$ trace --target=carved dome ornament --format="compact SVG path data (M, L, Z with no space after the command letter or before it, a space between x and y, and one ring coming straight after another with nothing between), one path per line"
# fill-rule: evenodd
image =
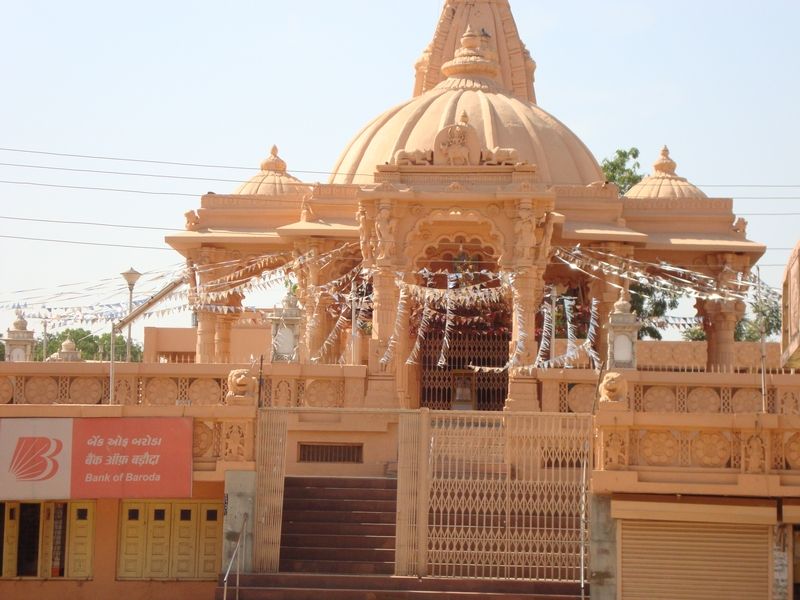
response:
M713 388L703 387L692 389L689 393L687 399L687 407L689 412L698 413L718 413L721 409L721 402L719 394Z
M13 385L11 381L8 377L0 377L0 404L5 404L10 402L13 398L14 394L14 390Z
M731 455L731 448L730 443L725 436L718 432L702 432L692 443L691 449L693 463L698 466L716 468L726 467Z
M263 160L260 165L260 172L239 186L232 194L237 195L284 196L289 196L297 198L301 198L310 191L311 187L288 173L286 162L278 154L278 147L273 145L270 152L270 156Z
M667 431L650 431L645 433L640 442L641 454L647 464L653 466L668 466L673 465L677 462L678 448L678 441L672 433Z
M760 412L762 407L762 396L760 390L749 388L743 388L736 391L731 398L731 408L734 413L749 413Z
M342 399L334 382L329 380L311 380L306 385L304 397L304 404L309 407L320 408L340 408L343 404Z
M571 412L578 413L586 413L591 412L595 397L595 387L588 384L577 384L569 390L567 398L567 403Z
M189 385L188 392L189 401L193 405L212 405L221 403L221 389L219 384L215 381L211 379L197 379Z
M677 407L675 394L670 388L663 386L654 386L647 389L643 397L643 408L645 412L666 412L668 413L675 412Z
M25 386L25 398L28 403L37 404L49 404L57 402L58 398L58 384L52 377L40 376L29 378Z
M102 398L103 386L99 379L88 377L77 377L71 382L69 390L69 399L70 403L79 404L98 404Z
M150 379L146 386L146 393L147 403L151 405L173 405L177 402L178 390L177 384L172 378L164 377Z

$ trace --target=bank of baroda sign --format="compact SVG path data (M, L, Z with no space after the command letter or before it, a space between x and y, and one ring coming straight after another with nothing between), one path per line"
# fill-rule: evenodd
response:
M191 496L192 472L192 418L79 418L71 419L49 418L0 418L0 499L16 500L37 499L154 498L179 498Z

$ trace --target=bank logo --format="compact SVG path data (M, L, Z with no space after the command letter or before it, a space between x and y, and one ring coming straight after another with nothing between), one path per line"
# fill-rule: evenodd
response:
M45 481L55 476L59 468L59 464L56 458L64 447L61 439L46 437L19 437L12 458L9 470L15 477L17 481Z

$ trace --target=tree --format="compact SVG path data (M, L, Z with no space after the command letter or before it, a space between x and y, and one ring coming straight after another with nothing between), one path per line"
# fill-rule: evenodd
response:
M761 340L761 328L763 323L765 339L781 332L781 308L779 302L769 298L760 298L749 303L749 314L737 322L734 332L734 341L746 341L755 342ZM695 326L683 332L683 338L688 341L703 341L707 339L705 331L701 326Z
M63 342L68 339L73 341L83 360L108 360L110 356L110 333L98 335L81 328L66 329L55 335L48 338L46 351L43 356L47 357L59 351ZM114 348L116 360L124 360L126 353L126 338L121 335L116 335ZM137 344L132 344L131 353L131 361L140 363L142 355L142 348ZM34 351L34 360L42 361L44 338L38 338Z
M620 194L623 195L632 187L641 181L644 175L639 172L640 164L638 161L639 151L637 147L632 147L627 150L621 149L617 149L614 157L602 159L601 167L607 181L616 184L620 190Z
M631 283L630 288L630 299L632 311L642 320L660 317L678 306L678 294L661 290L649 285L640 283ZM640 164L637 160L639 156L639 150L635 146L628 149L618 149L612 158L603 159L601 166L607 181L617 185L621 194L625 194L629 189L642 180L643 174L639 172ZM639 339L647 337L658 340L662 339L660 331L652 325L645 325L639 331L638 335Z
M3 343L1 344L0 345L0 361L4 361L5 359L5 344Z

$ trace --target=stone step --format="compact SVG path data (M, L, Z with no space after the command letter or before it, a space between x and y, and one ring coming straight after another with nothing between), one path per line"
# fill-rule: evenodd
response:
M316 476L300 477L291 476L293 477L286 477L284 485L285 489L297 487L323 487L346 488L397 489L397 480L392 478L342 477L320 477Z
M544 581L488 579L425 578L377 575L281 573L277 574L241 574L241 584L248 590L274 590L278 595L286 590L313 590L318 595L313 599L337 597L327 594L341 590L353 595L343 597L355 599L368 598L372 600L387 598L426 598L426 596L398 595L413 593L438 594L445 599L447 593L473 594L465 598L505 598L509 600L520 598L563 600L580 597L579 583ZM251 598L282 598L278 596L254 596ZM300 599L313 597L298 595ZM587 585L585 597L589 597ZM239 596L244 600L248 596Z
M286 498L284 501L284 509L292 511L331 511L354 512L385 512L394 514L396 511L396 500L373 500L351 499L328 499L296 498L290 499Z
M240 600L319 600L323 598L327 600L507 600L578 600L582 596L576 595L527 594L523 593L518 594L475 592L421 591L341 589L333 590L326 588L240 588L236 597ZM216 599L223 600L222 592L219 588L216 593ZM229 589L229 598L235 593Z
M283 535L297 535L308 534L324 536L329 535L335 535L367 537L371 536L388 537L394 539L395 531L394 518L391 522L379 523L365 523L343 522L337 522L299 521L283 521L282 531Z
M280 558L279 567L280 572L297 573L331 574L368 575L383 574L387 575L394 573L394 562L366 562L335 560L314 560L286 559Z
M311 561L354 562L395 563L395 549L325 547L281 547L280 558L292 561L298 560Z
M355 511L319 510L296 510L294 508L283 511L283 522L322 522L333 523L342 522L364 524L394 524L396 516L395 512L371 511Z
M396 501L396 489L380 488L329 487L294 486L285 488L284 495L285 499L307 499L334 499L357 500L377 500ZM285 505L289 503L285 501Z
M356 548L395 549L394 527L391 530L392 535L331 535L321 532L318 526L315 531L303 534L283 532L281 539L281 547L324 548ZM356 533L348 530L348 534Z

